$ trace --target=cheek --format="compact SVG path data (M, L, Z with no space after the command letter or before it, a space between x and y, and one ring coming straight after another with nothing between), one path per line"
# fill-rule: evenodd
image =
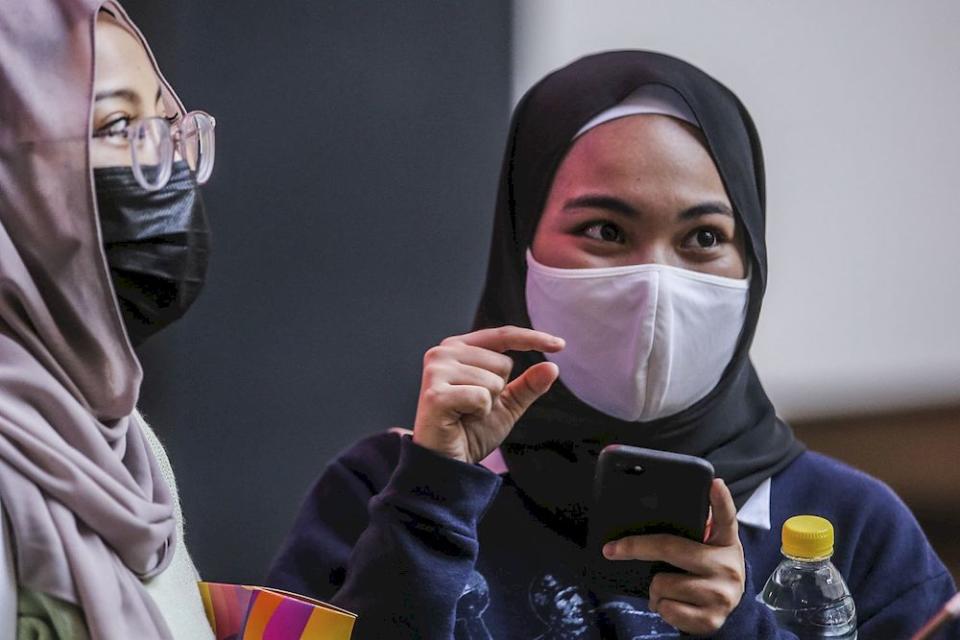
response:
M746 275L746 263L740 249L731 245L722 258L712 263L709 263L706 268L701 267L700 270L708 272L717 275L734 279L743 279Z
M735 266L733 275L731 277L742 279L746 277L747 273L747 263L744 257L740 254L738 254L735 259Z
M559 268L579 268L584 267L582 253L578 248L576 238L563 227L557 224L553 217L545 213L539 223L530 246L531 251L535 259L543 265Z
M128 147L115 145L100 139L91 139L89 149L91 166L95 168L122 166L131 166L131 155Z
M717 270L715 274L734 279L743 279L746 275L746 266L742 257L737 253L732 253L729 259L724 264L722 268Z
M692 259L687 255L674 253L674 260L665 262L668 264L693 271L735 279L742 279L747 276L745 263L740 253L732 247L723 251L723 255L716 256L706 261Z

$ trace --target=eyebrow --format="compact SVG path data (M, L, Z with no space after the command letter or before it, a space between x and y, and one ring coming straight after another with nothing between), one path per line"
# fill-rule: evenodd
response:
M621 199L612 196L597 194L586 194L569 200L564 204L563 209L567 211L577 209L585 208L602 209L621 214L626 216L635 217L640 215L639 211Z
M697 218L702 216L714 214L720 214L728 216L732 218L734 214L730 206L723 202L718 201L702 203L689 208L683 211L678 215L678 219L685 221Z
M108 91L100 92L95 95L95 101L97 101L114 98L118 98L126 100L134 104L140 105L140 98L138 94L129 88L124 88ZM160 86L158 84L155 100L155 102L160 100L162 94Z
M587 194L568 200L562 208L567 211L577 209L585 208L602 209L630 217L637 217L641 212L623 200L612 196L600 194ZM719 214L734 217L733 211L726 203L719 201L712 201L698 204L680 212L677 217L680 221L686 221L713 214Z

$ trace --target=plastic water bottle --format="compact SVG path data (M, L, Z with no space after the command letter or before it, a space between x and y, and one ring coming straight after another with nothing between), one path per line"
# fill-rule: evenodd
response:
M767 581L759 597L773 613L779 626L794 633L802 640L857 640L857 625L854 601L843 578L831 561L833 552L834 532L832 524L821 516L801 515L787 519L782 530L782 547L783 559Z

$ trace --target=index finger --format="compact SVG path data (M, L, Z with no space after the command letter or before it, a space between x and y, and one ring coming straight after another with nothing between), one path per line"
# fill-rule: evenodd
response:
M709 554L713 551L705 544L672 534L647 534L624 537L606 545L604 555L611 560L639 560L651 562L662 561L696 575L709 575L711 571ZM615 550L615 555L608 555L606 550L611 544Z
M512 326L502 326L500 327L483 329L459 336L453 336L445 341L458 341L466 344L499 352L512 351L530 351L553 352L561 350L566 343L560 338L547 333L527 328Z

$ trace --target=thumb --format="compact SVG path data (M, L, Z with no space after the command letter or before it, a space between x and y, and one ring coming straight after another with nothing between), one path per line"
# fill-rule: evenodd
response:
M548 391L559 375L559 368L553 362L541 362L527 369L524 373L508 384L500 395L500 400L514 422L518 420L529 407L542 395Z
M710 489L710 498L712 517L712 523L710 535L706 543L715 546L728 546L739 543L736 507L729 489L722 479L715 479Z

